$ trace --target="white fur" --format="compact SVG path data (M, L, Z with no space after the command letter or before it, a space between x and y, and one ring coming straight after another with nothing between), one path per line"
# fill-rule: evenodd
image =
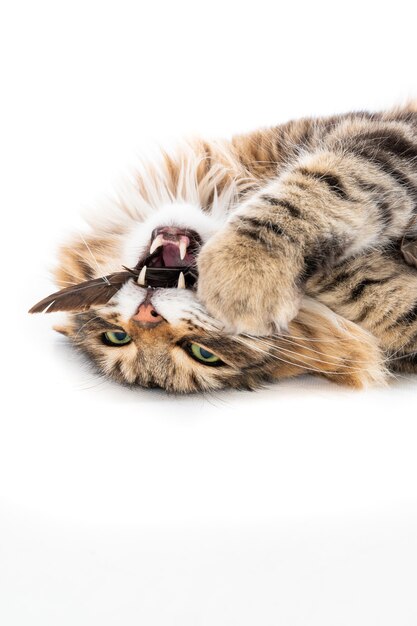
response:
M172 226L196 231L204 244L221 228L236 203L236 186L233 180L218 193L217 184L224 178L227 165L213 165L202 179L198 180L197 171L203 158L191 143L184 142L169 154L177 166L179 173L174 190L162 154L140 160L136 174L125 180L117 195L116 201L112 202L113 210L106 211L106 217L96 215L89 219L90 225L101 223L107 231L124 224L127 231L120 253L120 264L130 267L136 266L140 258L146 255L149 249L152 231L157 227ZM191 319L197 312L204 325L213 327L213 322L204 311L195 294L189 290L171 289L154 289L152 296L152 302L158 312L170 323L175 323L184 318ZM126 322L135 314L148 292L132 280L127 283L109 303L109 310L117 311ZM221 144L216 147L221 152Z
M126 282L123 286L111 300L108 304L108 311L118 313L125 322L128 322L137 311L141 303L145 300L147 293L147 289L140 287L133 279Z
M175 325L185 319L194 321L197 319L200 326L213 330L222 328L221 324L209 316L193 291L187 289L163 288L151 289L151 297L150 301L160 315L170 324ZM133 279L126 283L112 299L107 306L109 313L113 312L119 314L124 322L127 323L137 311L140 305L149 294L149 290L139 286Z
M192 205L197 208L204 206L215 220L223 220L232 207L236 206L237 196L237 182L230 174L233 167L229 153L220 142L212 142L212 146L223 159L224 163L211 164L209 171L201 178L196 175L205 157L198 148L198 141L190 140L179 143L171 149L157 150L141 156L131 174L118 188L115 198L109 200L105 211L101 208L100 212L89 216L87 220L93 227L100 223L107 229L126 221L142 222L162 208L172 205ZM174 189L164 158L164 154L169 156L179 173ZM223 184L221 194L216 191L221 180ZM224 178L228 174L228 184L224 186ZM240 180L241 185L245 182Z
M213 327L214 320L208 316L204 308L198 300L195 293L187 289L157 289L152 296L152 303L157 311L163 317L171 324L175 324L179 322L183 319L194 320L198 318L200 325Z
M146 254L149 248L151 235L152 231L157 227L170 226L176 226L182 228L195 230L200 236L204 244L220 227L222 223L210 215L205 214L201 211L200 207L190 203L182 202L175 202L163 206L157 210L145 221L133 226L127 236L122 255L124 260L124 264L128 266L134 267L140 258Z
M150 289L151 297L151 302L159 314L166 319L169 323L174 324L186 317L188 319L197 312L203 313L203 310L194 293L188 289L162 288ZM140 305L149 294L149 290L138 285L133 279L126 283L112 299L109 303L109 312L113 311L118 313L124 321L128 322L137 311Z
M185 141L170 151L165 150L176 167L178 175L174 185L162 151L141 158L131 176L125 179L119 187L116 197L109 201L105 211L91 215L86 219L94 230L99 225L106 231L119 230L121 225L127 232L121 255L121 262L128 266L135 266L142 255L146 254L152 232L155 228L165 226L176 226L196 230L204 243L223 225L228 215L236 207L237 191L237 184L231 175L227 176L228 182L225 186L224 181L232 166L227 165L227 153L222 147L221 143L215 144L218 152L224 155L224 163L213 164L203 177L196 175L204 157L192 142ZM222 191L218 194L217 187L222 181Z

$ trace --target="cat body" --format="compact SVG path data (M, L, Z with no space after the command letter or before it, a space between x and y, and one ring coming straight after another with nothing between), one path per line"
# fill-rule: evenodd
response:
M268 381L304 373L314 373L353 387L386 380L389 371L417 372L417 269L406 263L402 249L404 238L417 240L417 109L410 106L382 113L353 113L321 119L305 119L217 142L194 140L171 152L161 152L159 160L145 163L108 214L96 216L87 235L74 237L61 251L56 277L59 286L65 288L121 271L123 267L135 268L107 302L86 307L82 300L68 307L68 323L60 329L107 375L121 382L182 392L228 387L253 389ZM178 272L178 287L156 287L149 278L153 273L175 267ZM193 267L196 283L191 289L183 275Z

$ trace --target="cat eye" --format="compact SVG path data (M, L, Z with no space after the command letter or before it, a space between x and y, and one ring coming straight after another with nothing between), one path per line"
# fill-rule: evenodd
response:
M190 356L196 360L207 365L216 366L225 364L217 355L216 355L198 344L194 343L188 343L185 347Z
M121 346L129 344L132 340L131 336L125 332L121 331L116 331L114 332L107 332L102 334L102 338L103 342L107 345L114 346Z

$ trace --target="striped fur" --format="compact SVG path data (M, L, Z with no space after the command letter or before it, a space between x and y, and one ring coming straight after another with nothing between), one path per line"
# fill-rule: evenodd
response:
M90 220L95 232L62 248L57 278L61 287L119 270L129 253L147 245L149 227L166 215L176 215L183 203L182 221L200 220L206 231L198 258L198 295L191 294L181 317L152 330L135 328L119 311L117 298L101 310L71 317L65 330L79 348L87 352L104 372L125 383L158 386L174 391L189 391L227 386L254 388L264 381L310 371L355 386L383 379L387 368L407 372L417 372L417 268L407 265L401 252L402 238L417 239L417 112L413 106L382 113L354 113L322 119L304 119L216 143L196 139L175 152L163 152L159 161L146 163L115 204L113 215ZM191 361L181 349L181 341L188 335L219 353L227 364L224 368L209 368ZM135 339L134 344L118 350L105 348L97 339L103 326L128 328ZM174 307L172 290L159 290L161 303L165 297Z

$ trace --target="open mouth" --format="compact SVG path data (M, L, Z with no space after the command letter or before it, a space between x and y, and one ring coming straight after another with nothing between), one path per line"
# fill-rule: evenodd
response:
M120 290L127 281L133 278L140 286L152 288L195 288L198 276L197 263L197 257L202 244L202 240L198 233L193 230L170 226L157 228L152 233L148 251L138 262L134 269L123 266L124 271L115 272L102 277L90 279L77 284L66 287L50 295L39 302L30 309L30 313L61 311L88 311L92 306L105 305Z
M172 226L157 227L152 233L148 253L139 260L134 270L138 273L137 283L144 287L166 287L189 288L194 287L198 277L196 260L202 244L201 238L196 231Z

